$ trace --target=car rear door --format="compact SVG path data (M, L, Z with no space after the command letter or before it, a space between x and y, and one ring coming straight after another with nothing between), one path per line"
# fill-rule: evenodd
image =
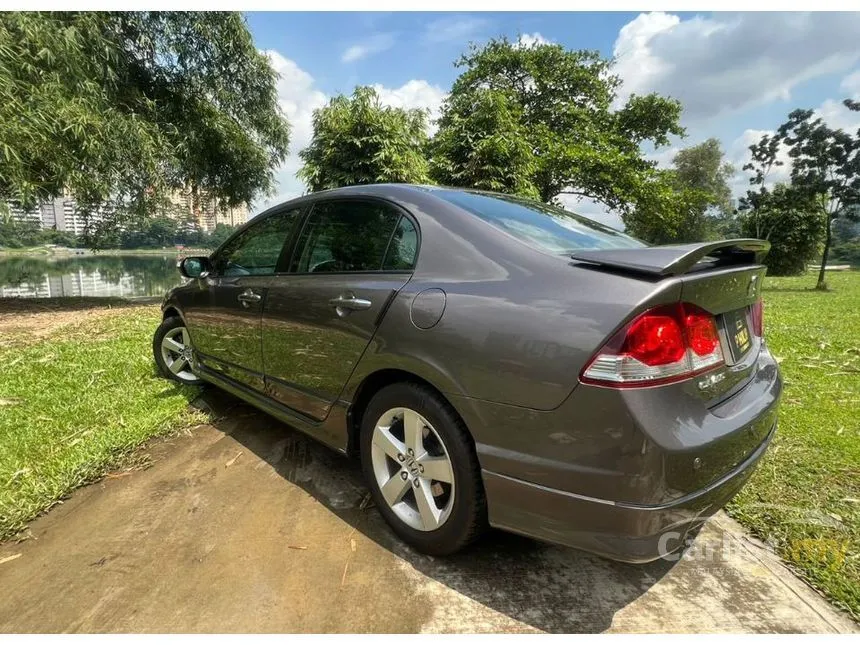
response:
M410 279L418 250L418 228L410 215L386 201L367 199L334 199L316 202L307 216L293 251L288 273L279 275L271 284L264 308L262 324L262 352L268 394L284 405L314 419L325 419L367 346L393 297Z
M184 308L184 314L200 364L205 368L255 390L263 391L265 386L263 375L261 341L261 317L269 283L293 231L300 219L300 209L296 208L269 215L244 230L228 241L212 258L212 271L207 277L199 280L200 289Z

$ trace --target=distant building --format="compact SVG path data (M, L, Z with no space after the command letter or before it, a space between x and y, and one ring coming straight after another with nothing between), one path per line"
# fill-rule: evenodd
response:
M242 224L247 220L249 210L247 205L220 208L217 198L199 197L196 207L190 190L178 190L167 196L171 206L163 214L176 220L184 221L204 231L210 232L220 223L235 227ZM11 216L20 221L27 221L39 224L44 229L55 229L61 231L67 231L79 236L83 234L87 224L87 218L78 210L76 201L65 191L63 195L29 210L14 203L7 203ZM89 223L99 221L109 214L109 209L102 208L88 216Z
M197 227L204 231L212 231L217 224L226 224L234 227L244 223L247 219L249 210L246 204L235 207L221 206L216 198L211 198L204 193L198 193L196 203L192 191L188 189L174 191L167 197L174 208L166 214L174 219L183 219L195 223Z

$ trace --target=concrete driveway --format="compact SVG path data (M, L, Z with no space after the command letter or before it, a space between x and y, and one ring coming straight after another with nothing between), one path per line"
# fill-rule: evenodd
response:
M364 508L365 489L357 466L226 395L211 390L205 395L220 418L183 436L156 442L148 450L154 464L146 470L115 474L83 490L31 526L32 540L0 545L0 559L21 555L0 565L0 632L597 632L601 631L666 632L848 632L856 625L832 608L723 515L708 523L695 544L699 556L641 566L614 563L583 553L496 532L460 556L443 560L417 554L395 540L373 508Z

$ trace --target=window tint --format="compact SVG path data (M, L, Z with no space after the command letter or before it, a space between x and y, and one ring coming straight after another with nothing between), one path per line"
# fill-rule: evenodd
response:
M418 238L414 224L406 217L401 217L390 241L383 265L383 270L410 270L414 268L416 258Z
M553 253L560 253L578 250L642 247L646 245L638 240L597 222L562 209L539 202L510 196L490 195L475 192L434 189L433 194L453 203L531 245Z
M225 276L264 275L274 274L279 257L286 241L298 218L300 208L270 216L247 229L232 240L220 251L214 262L216 274Z
M394 209L379 203L356 201L340 201L316 204L303 229L297 248L292 270L300 273L377 271L382 269L384 257L400 216Z

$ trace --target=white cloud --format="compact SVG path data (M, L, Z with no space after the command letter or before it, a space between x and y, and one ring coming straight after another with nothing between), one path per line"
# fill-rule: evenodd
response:
M842 100L827 99L822 104L816 111L816 112L830 128L838 129L842 129L853 134L860 128L860 113L852 111L842 104Z
M298 152L308 146L313 136L312 110L325 106L329 97L317 87L313 77L294 62L273 50L263 52L268 56L273 67L281 76L277 85L279 103L291 125L290 153L276 173L277 195L253 206L253 214L257 214L268 207L301 195L306 192L306 185L295 176L302 165ZM396 107L430 109L431 118L436 118L445 95L443 89L424 80L411 80L397 88L388 88L380 84L373 85L384 104Z
M615 70L624 81L619 98L620 103L632 93L658 92L682 100L686 122L693 122L741 110L778 99L788 100L797 85L812 78L849 69L860 57L857 36L860 31L860 13L764 13L720 14L683 20L677 16L660 12L640 15L622 28L614 46Z
M297 152L309 144L313 133L312 122L313 110L326 104L327 96L317 88L313 77L291 60L286 58L276 51L270 50L265 52L274 68L281 76L277 84L279 103L291 125L290 154L276 174L278 196L255 205L254 211L260 212L269 206L300 195L306 190L303 183L294 176L301 165Z
M538 32L531 34L521 34L518 39L516 45L522 48L529 48L540 45L549 44L552 42L544 37Z
M840 84L840 90L848 94L848 97L853 99L860 100L860 68L852 73L843 78Z
M455 16L441 18L433 21L426 26L423 37L424 41L428 43L436 43L465 41L485 27L491 22L485 18L474 16Z
M379 95L382 103L394 107L410 109L415 108L429 109L429 134L433 134L436 129L434 121L438 119L442 103L446 94L439 86L431 84L424 80L410 80L401 87L392 89L386 88L380 84L372 85Z
M850 98L854 100L860 100L860 70L857 70L843 78L840 84L840 91L844 94L838 99L826 99L816 111L830 128L840 128L848 132L855 133L860 127L860 112L850 111L842 102L844 98Z
M394 34L388 33L380 33L374 35L367 39L351 46L345 50L341 57L341 61L345 63L353 62L361 59L373 54L380 53L389 49L394 45L395 41Z

